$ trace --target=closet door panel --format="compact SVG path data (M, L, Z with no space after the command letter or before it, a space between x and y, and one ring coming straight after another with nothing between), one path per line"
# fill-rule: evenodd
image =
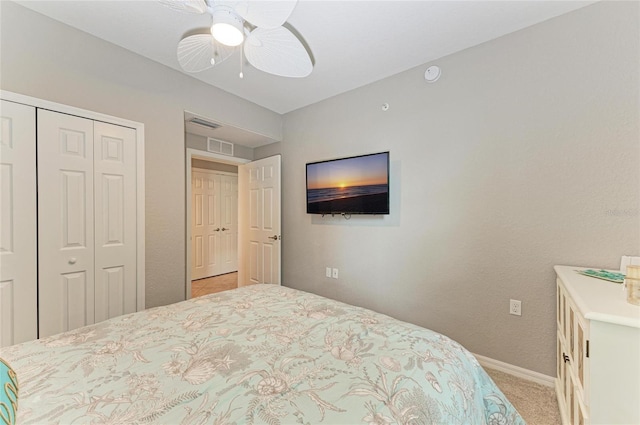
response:
M136 248L136 133L133 129L95 121L94 126L94 142L95 222L95 263L96 285L95 322L136 311Z
M219 255L222 230L223 225L220 221L219 204L220 176L209 172L193 170L192 175L192 264L192 280L199 279L220 274L220 266Z
M0 106L0 347L35 339L37 335L36 213L36 132L35 107L2 100Z
M39 338L45 337L81 326L94 323L94 220L94 177L93 172L94 152L93 121L69 115L38 109L38 144L37 148L38 168L38 221L39 295Z
M220 193L221 191L220 213L222 225L225 230L222 235L221 248L221 273L227 273L237 271L238 245L238 180L237 176L225 175L221 177Z

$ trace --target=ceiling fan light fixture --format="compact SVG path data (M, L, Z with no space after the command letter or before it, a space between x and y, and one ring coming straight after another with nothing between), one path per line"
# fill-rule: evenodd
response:
M284 26L299 0L158 0L178 10L183 11L206 7L206 14L211 18L210 31L204 34L199 32L182 38L178 44L177 53L178 62L183 70L190 73L200 72L216 66L229 57L240 47L240 70L239 77L243 78L242 65L245 59L255 69L280 77L299 78L308 76L312 71L314 66L309 49L296 33Z
M243 21L232 9L224 7L218 7L212 12L213 22L211 28L211 34L219 43L232 47L240 45L244 40Z

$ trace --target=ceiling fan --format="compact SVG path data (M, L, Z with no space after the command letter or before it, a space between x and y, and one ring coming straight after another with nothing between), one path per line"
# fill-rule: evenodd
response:
M308 52L300 40L288 29L283 26L295 7L298 0L277 0L273 1L257 0L250 1L230 0L158 0L163 4L177 11L198 14L209 14L212 22L210 32L187 36L178 43L177 54L179 63L184 71L194 73L208 69L225 60L239 47L249 63L255 68L268 73L285 77L306 77L312 72L313 64ZM244 77L241 70L240 78Z

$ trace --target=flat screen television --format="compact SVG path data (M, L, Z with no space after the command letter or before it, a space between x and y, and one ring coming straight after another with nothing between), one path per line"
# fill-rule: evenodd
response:
M314 214L389 214L389 152L371 154L316 162L306 164L306 179L307 213Z

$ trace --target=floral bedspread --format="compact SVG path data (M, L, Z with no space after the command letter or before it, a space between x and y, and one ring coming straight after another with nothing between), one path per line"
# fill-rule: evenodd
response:
M374 312L285 287L269 285L254 285L124 316L40 340L3 348L0 354L17 372L19 386L18 423L105 424L158 423L165 424L447 424L525 424L521 417L468 351L448 337Z

